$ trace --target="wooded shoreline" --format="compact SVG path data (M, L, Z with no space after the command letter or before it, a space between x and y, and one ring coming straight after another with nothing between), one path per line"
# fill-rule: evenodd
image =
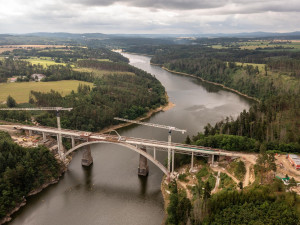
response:
M174 71L167 68L161 65L150 63L153 65L159 66L163 69L171 73L173 73L181 75L188 76L199 79L204 82L209 83L214 85L219 86L225 89L229 90L238 94L249 99L251 99L257 102L260 102L260 100L254 97L252 97L248 95L242 93L234 89L228 87L222 84L206 80L202 78L195 75L181 72Z

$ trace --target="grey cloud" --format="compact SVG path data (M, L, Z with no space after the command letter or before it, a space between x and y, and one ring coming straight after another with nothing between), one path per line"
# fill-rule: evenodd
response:
M25 8L17 7L23 4L23 0L9 0L15 4L5 6L0 9L0 30L3 32L22 32L26 33L36 31L96 32L109 33L212 33L247 32L260 30L267 31L292 31L299 30L298 22L300 19L300 0L294 0L280 1L278 0L255 0L251 1L247 0L220 0L216 1L202 0L130 0L105 0L101 1L91 0L43 0L41 4L35 4L40 0L33 0L27 4Z
M70 0L70 2L86 5L95 6L106 6L118 3L124 4L130 6L149 8L166 9L200 9L215 8L224 6L228 2L230 1L226 0L111 0L99 0Z
M205 9L219 9L220 11L224 10L222 14L226 14L226 6L235 6L236 10L232 10L233 12L238 13L246 13L248 9L248 13L252 13L265 11L284 12L291 12L300 10L300 2L297 0L281 1L283 0L251 0L253 1L245 0L67 0L71 3L75 3L84 5L89 6L106 6L116 4L123 4L129 6L141 7L145 8L156 9L171 9L182 10ZM232 12L229 9L228 13ZM241 12L238 11L241 10Z

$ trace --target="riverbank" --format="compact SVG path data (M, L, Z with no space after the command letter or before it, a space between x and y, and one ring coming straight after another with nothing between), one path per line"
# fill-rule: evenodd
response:
M202 78L195 75L190 74L181 72L174 71L167 68L161 65L152 64L151 62L152 65L160 66L163 69L171 73L179 74L180 75L188 76L199 79L204 82L209 83L214 85L219 86L227 90L229 90L249 99L255 100L256 102L260 102L260 100L254 97L249 96L234 89L228 87L222 84L206 80Z
M0 220L0 225L4 224L12 220L12 217L10 217L22 207L26 205L26 198L34 195L37 194L49 186L53 184L55 184L59 182L60 178L67 170L67 166L66 166L62 168L58 177L59 178L53 179L45 183L39 187L29 192L25 198L24 196L22 202L18 203L5 217Z
M139 53L127 52L122 50L118 53L126 53L134 55L138 55L150 57L153 57L154 55L145 54Z
M167 182L167 176L163 176L161 184L161 190L163 198L164 204L164 217L162 221L161 225L164 225L168 216L167 212L167 208L169 204L169 194L171 193L167 193L166 186L168 185Z

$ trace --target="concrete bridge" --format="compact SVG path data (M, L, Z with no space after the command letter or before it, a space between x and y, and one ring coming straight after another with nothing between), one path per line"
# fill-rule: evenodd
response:
M191 155L191 170L193 167L194 156L200 156L209 157L213 165L215 156L220 156L239 157L238 152L231 152L223 150L200 146L189 145L178 143L170 143L162 141L153 140L130 137L120 136L116 131L116 135L87 132L75 130L59 129L51 127L33 126L14 126L15 129L27 131L30 136L34 133L42 134L44 141L47 136L56 136L58 141L60 136L66 138L71 138L72 148L65 153L63 149L58 142L58 154L63 162L67 156L78 149L85 148L82 160L82 165L89 166L93 161L91 153L90 146L94 144L105 143L118 145L136 152L140 155L138 171L138 175L147 176L149 171L147 159L149 160L154 164L165 174L169 177L174 171L174 156L171 170L171 165L167 168L156 159L156 151L173 151L180 154L187 154ZM147 152L147 150L153 150L153 155ZM167 157L171 157L169 153Z

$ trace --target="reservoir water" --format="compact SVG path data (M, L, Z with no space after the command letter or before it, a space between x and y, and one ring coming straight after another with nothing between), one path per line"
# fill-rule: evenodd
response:
M138 177L137 172L139 155L128 149L113 145L105 144L100 144L92 147L92 152L94 163L92 167L87 169L81 166L82 151L76 152L68 170L57 184L51 186L34 196L28 198L27 204L14 215L10 225L122 225L160 225L164 216L163 200L160 188L163 173L149 161L149 176L145 178ZM142 69L156 76L166 88L169 98L176 106L165 112L159 112L147 120L148 122L174 126L183 129L187 129L189 136L197 134L208 123L214 124L227 116L236 117L241 111L250 107L251 101L234 93L191 77L187 77L170 73L157 66L150 65L150 57L124 53L130 60L130 64ZM168 131L164 130L137 125L133 125L118 130L120 135L167 141ZM187 136L180 133L172 133L172 141L183 142ZM166 152L161 152L156 155L161 162L165 162Z

